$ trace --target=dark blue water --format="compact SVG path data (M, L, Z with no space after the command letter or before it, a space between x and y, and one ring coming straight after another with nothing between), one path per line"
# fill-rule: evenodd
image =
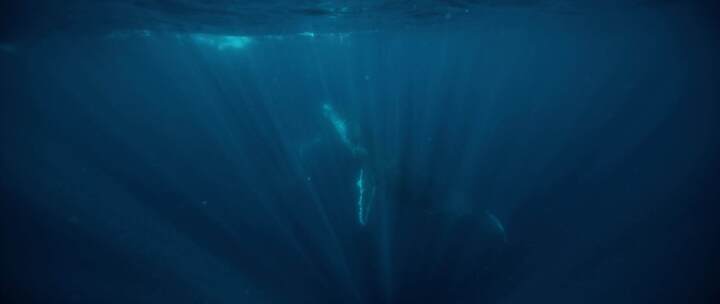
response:
M72 1L5 1L0 8L0 293L3 303L718 303L720 131L720 45L716 5L693 1Z

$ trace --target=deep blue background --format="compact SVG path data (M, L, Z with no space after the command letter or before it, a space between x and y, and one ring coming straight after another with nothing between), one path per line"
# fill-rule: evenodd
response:
M244 49L220 50L177 38L177 31L154 31L151 36L55 33L10 42L13 48L0 51L0 170L1 210L0 295L9 302L28 303L712 303L717 300L718 246L719 90L718 32L695 15L662 7L591 15L533 13L522 10L489 14L481 22L437 24L335 35L256 36ZM382 191L365 228L355 222L355 179L359 164L345 150L322 115L322 103L333 103L371 154ZM496 214L507 230L507 243L492 235L485 212Z

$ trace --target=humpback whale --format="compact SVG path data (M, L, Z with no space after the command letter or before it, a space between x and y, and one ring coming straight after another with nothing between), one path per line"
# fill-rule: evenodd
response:
M366 162L362 159L364 165L359 170L355 184L357 191L356 210L358 223L362 226L366 226L375 193L374 177L371 170L368 170L364 167ZM353 156L357 158L364 158L367 154L367 150L363 147L352 142L348 133L348 129L346 121L337 113L331 105L326 103L322 107L324 117L330 122L343 145L349 149Z

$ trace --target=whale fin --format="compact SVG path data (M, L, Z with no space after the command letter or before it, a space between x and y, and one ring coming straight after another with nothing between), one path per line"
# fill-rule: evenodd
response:
M507 238L506 231L504 226L498 217L492 213L488 211L484 212L488 218L493 226L495 228L496 228L499 234L502 235L504 243L505 242L507 242Z

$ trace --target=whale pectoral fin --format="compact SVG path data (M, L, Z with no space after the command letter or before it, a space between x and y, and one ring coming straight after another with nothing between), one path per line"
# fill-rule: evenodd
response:
M371 173L361 168L355 183L357 190L358 197L357 198L357 218L360 225L365 226L369 217L370 212L372 208L375 197L376 188L374 178Z
M499 218L492 213L488 211L485 212L485 213L492 225L496 230L502 237L504 242L507 242L507 236L505 228Z

